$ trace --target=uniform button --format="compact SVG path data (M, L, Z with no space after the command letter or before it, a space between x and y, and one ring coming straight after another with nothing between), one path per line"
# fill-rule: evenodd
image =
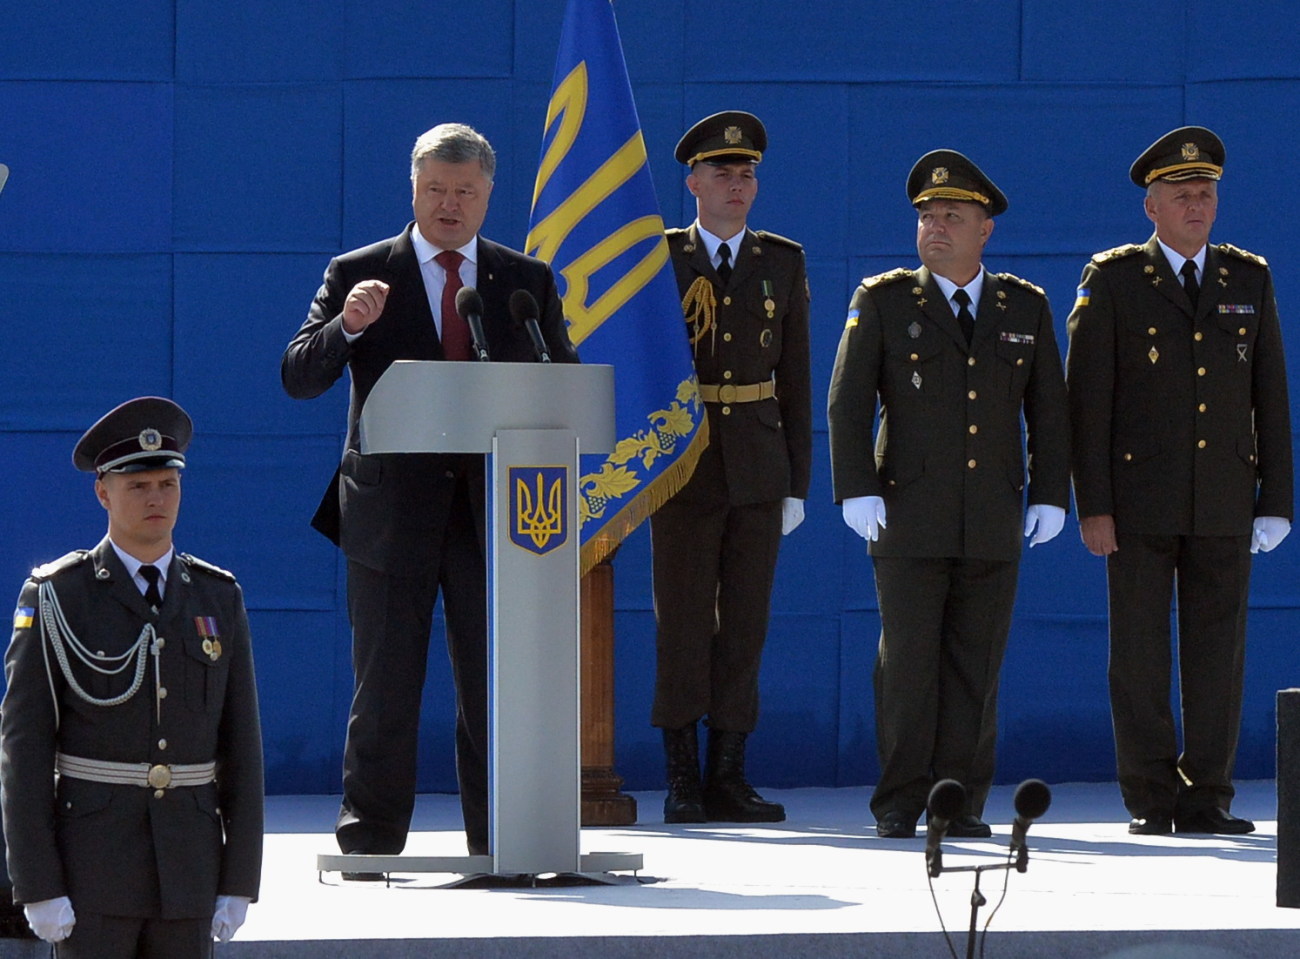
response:
M1201 403L1198 407L1198 411L1202 413L1206 412L1207 408L1206 403Z
M897 481L892 479L888 481L888 485L891 486L895 486Z
M1198 448L1203 449L1207 447L1207 442L1202 439L1197 444Z
M1024 362L1024 360L1022 356L1021 358L1017 358L1016 363L1017 366L1023 366Z
M723 299L723 305L731 305L732 300L730 296L725 296Z
M1153 336L1157 334L1157 328L1153 327L1149 327L1148 334Z
M977 460L973 459L968 460L968 468L972 469L976 468L977 464Z
M455 479L455 472L452 470L445 470L444 473L444 477L450 479Z
M165 750L167 747L167 741L165 738L158 741L158 748L161 750Z
M161 699L165 699L167 696L167 690L164 686L158 689L158 697Z
M977 400L977 392L974 390L970 390L968 393L968 399L973 400Z
M911 353L909 357L911 361L915 361L919 360L919 355L915 353Z
M723 415L729 415L732 409L728 406L723 406L721 410Z
M973 435L978 433L978 426L974 424L969 426L969 433Z
M67 801L66 803L65 801L65 808L69 810L73 808L73 804L71 801Z
M730 342L732 339L732 334L728 332L723 335L724 342Z
M1197 376L1203 376L1206 374L1206 370L1203 366L1197 369Z
M165 795L165 790L161 789L156 789L153 796L157 799L162 799Z
M157 640L157 646L160 650L165 647L166 643L165 639L160 636Z
M723 378L727 380L732 379L732 371L728 370L723 372Z
M1203 340L1203 334L1198 331L1194 333L1194 340L1199 342Z
M1239 328L1238 333L1243 336L1246 335L1247 330L1243 327L1244 328Z
M976 365L976 361L975 357L969 357L967 363L968 361L968 366L972 367Z
M1125 453L1123 458L1126 462L1131 461L1133 457L1131 453Z

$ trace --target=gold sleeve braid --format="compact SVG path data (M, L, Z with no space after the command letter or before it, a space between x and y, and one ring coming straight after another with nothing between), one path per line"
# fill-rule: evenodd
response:
M711 353L713 345L712 337L716 337L716 317L717 305L712 283L706 277L700 276L691 284L682 300L682 304L686 323L690 329L689 341L698 353L698 342L707 334L711 334Z

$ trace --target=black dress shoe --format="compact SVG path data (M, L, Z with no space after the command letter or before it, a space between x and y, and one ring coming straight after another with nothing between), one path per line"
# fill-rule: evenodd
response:
M880 838L893 839L907 839L916 837L916 817L910 817L904 814L895 812L890 812L883 815L877 822L877 833Z
M951 821L947 830L946 835L951 838L990 838L992 834L991 827L974 814L966 814Z
M1172 821L1169 816L1157 815L1135 818L1129 823L1128 832L1134 835L1169 835L1172 831Z
M1211 807L1176 816L1175 829L1176 833L1186 833L1243 835L1255 832L1255 825L1252 821L1237 817L1226 811L1216 807Z

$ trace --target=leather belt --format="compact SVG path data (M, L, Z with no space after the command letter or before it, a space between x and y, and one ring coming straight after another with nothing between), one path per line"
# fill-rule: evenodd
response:
M699 384L699 392L703 402L718 402L728 404L754 402L775 397L774 381L769 380L761 383L748 385L718 384Z
M128 785L157 789L200 786L215 781L216 761L196 764L157 764L116 762L71 756L56 752L56 769L61 775L76 779L118 785Z

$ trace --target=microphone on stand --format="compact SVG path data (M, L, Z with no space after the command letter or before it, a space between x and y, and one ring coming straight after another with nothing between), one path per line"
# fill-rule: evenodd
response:
M1051 792L1046 783L1038 779L1030 779L1021 783L1014 795L1014 806L1016 811L1010 843L1010 853L1016 857L1015 865L1018 872L1026 873L1028 862L1028 851L1026 843L1026 834L1032 822L1042 816L1051 804Z
M528 291L520 289L512 293L509 302L510 313L515 322L523 325L531 341L538 360L543 363L550 363L551 359L538 323L539 308L536 300Z
M954 779L944 779L935 784L930 793L927 802L927 810L929 814L925 855L929 874L933 879L942 873L942 852L940 844L952 821L960 816L965 805L966 797L964 787Z
M469 329L474 356L478 361L485 362L490 360L486 346L486 340L482 324L483 302L481 295L472 287L466 286L457 291L455 299L455 308L459 316L464 319Z

